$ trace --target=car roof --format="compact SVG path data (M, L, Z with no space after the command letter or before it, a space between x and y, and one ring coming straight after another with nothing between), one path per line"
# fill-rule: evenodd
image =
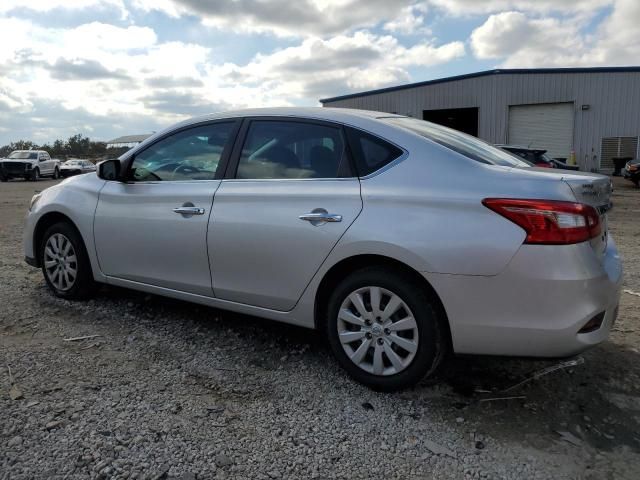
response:
M344 108L304 107L271 107L269 108L264 108L244 109L213 113L188 119L178 124L184 126L198 123L210 120L240 117L271 116L292 116L303 118L343 122L359 118L373 119L387 117L402 117L402 115L393 114L375 111Z

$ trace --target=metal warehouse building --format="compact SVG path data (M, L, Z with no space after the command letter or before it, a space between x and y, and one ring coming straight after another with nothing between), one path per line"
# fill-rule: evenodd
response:
M396 113L424 119L455 128L493 143L505 143L546 149L552 157L567 159L573 149L581 170L609 171L613 169L612 158L624 156L638 158L640 127L640 67L597 67L592 68L528 69L499 69L381 89L320 100L324 107L344 107Z

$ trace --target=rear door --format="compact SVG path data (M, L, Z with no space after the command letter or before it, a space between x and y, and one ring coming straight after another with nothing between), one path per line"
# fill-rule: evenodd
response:
M233 120L196 125L173 133L135 154L130 169L127 182L107 181L100 194L94 222L95 243L101 269L107 276L201 295L213 296L206 241L207 231L214 195L220 183L220 177L237 131L237 122Z
M291 310L316 272L333 248L361 211L360 183L352 168L342 127L328 123L287 118L263 119L246 119L227 177L222 182L216 194L208 238L215 296L222 299L282 311Z

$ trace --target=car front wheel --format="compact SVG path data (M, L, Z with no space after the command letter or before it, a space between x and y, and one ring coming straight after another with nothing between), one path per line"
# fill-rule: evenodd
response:
M38 181L40 177L40 173L38 168L35 168L31 173L30 180L33 181Z
M427 375L433 375L441 362L446 348L442 325L433 301L427 293L417 286L411 277L396 271L372 267L355 272L343 280L334 291L330 298L326 323L329 342L338 361L354 379L376 390L393 391L412 386Z
M88 297L95 291L95 285L88 256L81 237L74 227L65 222L60 222L49 227L45 233L40 248L40 262L46 283L56 296L68 299L83 299Z

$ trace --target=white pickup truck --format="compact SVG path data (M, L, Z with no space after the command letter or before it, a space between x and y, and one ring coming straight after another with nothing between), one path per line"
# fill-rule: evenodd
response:
M26 180L37 181L40 177L47 176L56 179L60 177L60 161L51 158L48 152L41 150L15 150L6 158L0 160L0 181L4 182L12 178L23 178Z

